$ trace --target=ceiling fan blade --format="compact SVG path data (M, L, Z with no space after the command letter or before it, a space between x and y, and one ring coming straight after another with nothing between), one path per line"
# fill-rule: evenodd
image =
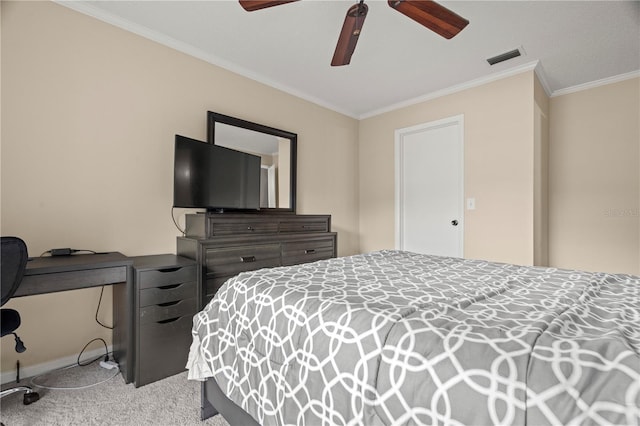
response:
M356 45L368 11L367 5L361 2L352 6L347 12L331 63L332 66L340 66L349 64Z
M239 0L239 2L243 8L247 11L253 11L280 5L297 1L299 0Z
M446 8L433 1L427 0L388 0L389 6L445 38L450 39L452 38L468 25L469 21Z

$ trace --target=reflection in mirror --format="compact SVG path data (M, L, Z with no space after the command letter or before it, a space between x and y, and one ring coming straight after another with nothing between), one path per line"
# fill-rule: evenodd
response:
M281 207L288 208L290 204L289 196L290 188L290 172L289 168L290 160L289 140L279 137L221 123L216 123L215 144L256 155L261 157L261 173L260 208L277 208Z
M297 135L292 133L268 127L216 113L209 112L209 141L222 146L256 155L261 157L261 175L260 206L261 210L269 210L274 209L295 212L295 155Z

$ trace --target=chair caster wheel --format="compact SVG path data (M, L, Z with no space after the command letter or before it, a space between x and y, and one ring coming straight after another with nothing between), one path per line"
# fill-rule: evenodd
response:
M35 402L39 400L39 394L36 392L28 392L30 393L25 393L23 397L23 403L24 405L28 405Z

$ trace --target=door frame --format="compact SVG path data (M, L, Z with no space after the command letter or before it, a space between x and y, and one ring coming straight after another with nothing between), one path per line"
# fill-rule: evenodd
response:
M402 180L403 152L402 147L405 135L422 132L422 131L444 127L453 125L457 126L458 135L461 145L459 162L461 166L461 175L459 191L461 197L460 204L460 221L459 244L460 250L459 257L464 257L465 202L464 183L464 174L465 170L464 155L464 114L457 115L412 126L395 130L395 220L395 249L402 250L403 244L401 231L403 226L401 208L403 200L403 184Z

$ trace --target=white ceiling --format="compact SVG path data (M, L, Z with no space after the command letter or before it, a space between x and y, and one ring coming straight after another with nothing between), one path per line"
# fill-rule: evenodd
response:
M330 63L347 8L356 1L305 0L253 12L245 12L236 1L152 1L59 1L64 5L139 34L240 74L356 118L364 117L534 67L549 95L565 93L586 85L640 75L640 1L445 1L439 2L469 20L470 24L455 38L446 40L389 7L386 1L368 0L369 12L350 65L331 68ZM486 58L520 47L525 55L490 67Z

